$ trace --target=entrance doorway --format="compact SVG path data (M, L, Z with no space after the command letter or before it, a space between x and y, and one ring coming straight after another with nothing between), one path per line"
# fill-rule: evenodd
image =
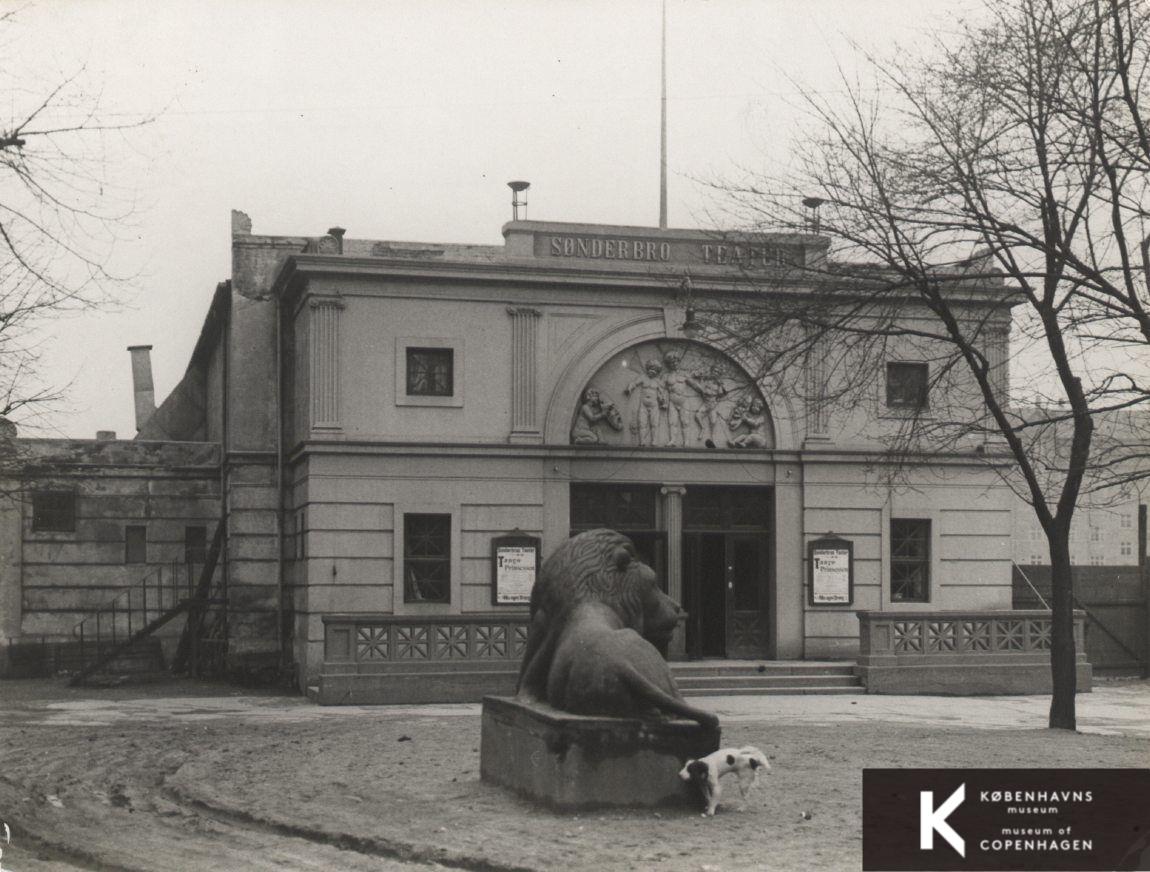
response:
M771 641L769 614L771 491L766 488L689 487L684 499L683 570L684 607L688 612L686 647L688 657L746 659L770 657Z
M666 532L659 529L657 506L659 486L641 485L612 485L580 483L571 485L571 535L597 528L613 529L630 538L640 559L654 569L666 593Z

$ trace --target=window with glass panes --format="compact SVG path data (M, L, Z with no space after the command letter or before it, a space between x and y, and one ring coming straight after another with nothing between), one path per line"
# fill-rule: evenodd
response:
M890 530L890 593L892 602L929 602L930 584L930 521L926 519L892 519Z
M631 539L641 560L654 569L662 584L666 585L666 533L658 528L657 511L659 486L624 484L576 483L571 485L570 494L571 535L597 528L606 528L616 530Z
M454 395L454 351L450 348L432 348L410 347L406 349L406 391L409 396L449 397Z
M928 365L923 363L889 362L887 366L886 391L886 403L889 408L922 409L928 405Z
M432 603L450 603L451 579L451 514L404 514L404 602L409 603L425 602Z

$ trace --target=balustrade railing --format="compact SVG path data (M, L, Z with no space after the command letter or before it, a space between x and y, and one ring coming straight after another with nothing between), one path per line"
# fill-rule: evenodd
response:
M972 693L1042 692L1048 691L1052 629L1051 612L1044 610L979 611L859 611L860 646L857 670L869 692ZM1077 654L1080 689L1090 689L1090 669L1085 656L1085 612L1074 612L1074 642Z
M524 615L477 614L472 615L416 616L367 615L325 615L323 619L325 630L324 660L330 664L404 664L452 661L519 661L526 646L528 618Z

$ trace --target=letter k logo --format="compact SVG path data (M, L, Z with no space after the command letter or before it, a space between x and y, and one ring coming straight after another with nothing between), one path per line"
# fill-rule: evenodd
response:
M933 791L920 791L920 850L934 850L934 832L938 832L961 856L965 858L965 840L945 821L965 799L965 784L963 784L937 809L933 808Z

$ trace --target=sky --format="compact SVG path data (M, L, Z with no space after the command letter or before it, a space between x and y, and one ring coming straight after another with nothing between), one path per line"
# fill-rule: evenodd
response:
M147 125L120 133L108 145L102 169L135 204L109 263L122 276L118 306L54 320L43 336L41 371L50 384L68 386L67 402L25 434L92 438L99 429L135 435L128 346L150 343L157 401L166 396L182 376L216 284L230 275L230 209L250 214L254 233L317 236L338 224L353 238L502 244L500 228L511 216L509 179L529 179L529 219L655 225L658 217L660 0L327 0L185 0L179 3L127 0L0 0L0 10L18 9L2 42L4 72L41 87L68 76L98 101L107 120L153 118ZM885 55L951 23L968 5L956 0L667 0L669 225L713 227L724 206L711 184L776 165L803 143L799 87L835 94L858 65L854 44Z

